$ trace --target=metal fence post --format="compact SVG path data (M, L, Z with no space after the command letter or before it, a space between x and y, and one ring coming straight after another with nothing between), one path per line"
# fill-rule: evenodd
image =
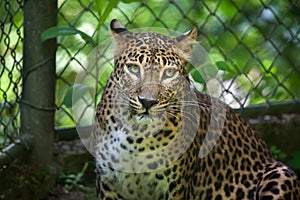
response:
M57 0L28 0L24 2L24 44L23 53L24 57L22 74L23 84L21 101L20 105L21 111L21 120L20 122L21 134L29 134L33 136L33 145L31 161L47 165L51 163L53 151L54 127L55 101L55 53L57 44L55 39L49 40L45 42L41 42L41 33L49 27L56 25L57 19Z

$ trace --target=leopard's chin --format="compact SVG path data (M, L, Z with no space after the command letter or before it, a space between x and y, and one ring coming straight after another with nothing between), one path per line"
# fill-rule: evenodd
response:
M151 115L147 114L140 114L136 115L133 115L133 118L131 119L135 120L133 121L141 125L146 124L147 124L151 123L155 121L155 117Z

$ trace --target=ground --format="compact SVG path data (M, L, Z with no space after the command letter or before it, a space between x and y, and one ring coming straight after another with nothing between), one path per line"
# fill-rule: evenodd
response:
M72 141L64 141L58 142L55 146L55 156L61 166L64 166L62 171L59 176L54 187L49 191L49 196L45 199L50 200L89 200L96 199L95 183L94 162L92 157L86 150L79 139Z

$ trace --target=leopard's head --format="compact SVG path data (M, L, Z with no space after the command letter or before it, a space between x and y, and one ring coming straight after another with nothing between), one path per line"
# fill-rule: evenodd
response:
M127 104L130 115L136 119L137 123L151 120L159 116L167 111L171 113L175 110L173 106L178 102L178 98L183 98L184 92L190 88L188 72L186 70L187 62L191 53L193 43L198 33L195 28L175 38L171 38L163 35L151 32L147 32L133 33L128 30L116 20L111 21L111 32L117 44L114 60L115 69L113 74L114 80L118 84L118 89L122 91L120 94L125 104Z

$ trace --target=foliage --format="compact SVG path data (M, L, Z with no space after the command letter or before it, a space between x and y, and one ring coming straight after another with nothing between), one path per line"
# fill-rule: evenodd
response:
M88 162L86 162L81 170L81 171L76 174L66 174L62 172L61 173L59 177L64 183L64 187L69 191L77 189L84 190L85 190L85 186L81 184L81 180L88 167Z
M273 155L276 160L285 161L288 159L288 164L292 169L297 171L300 170L300 151L296 151L294 152L290 155L288 155L276 146L272 145L270 148L271 151Z
M287 158L287 154L286 154L281 150L277 148L277 147L273 145L273 146L270 147L270 149L273 155L276 160L283 160Z
M61 26L54 26L56 27L51 27L45 31L41 34L41 40L43 41L60 36L74 35L79 34L85 42L92 44L94 46L96 46L95 42L93 40L90 36L83 32L73 27Z
M292 157L289 162L289 166L290 165L292 169L296 170L300 170L300 151L298 151L294 152L291 156Z

